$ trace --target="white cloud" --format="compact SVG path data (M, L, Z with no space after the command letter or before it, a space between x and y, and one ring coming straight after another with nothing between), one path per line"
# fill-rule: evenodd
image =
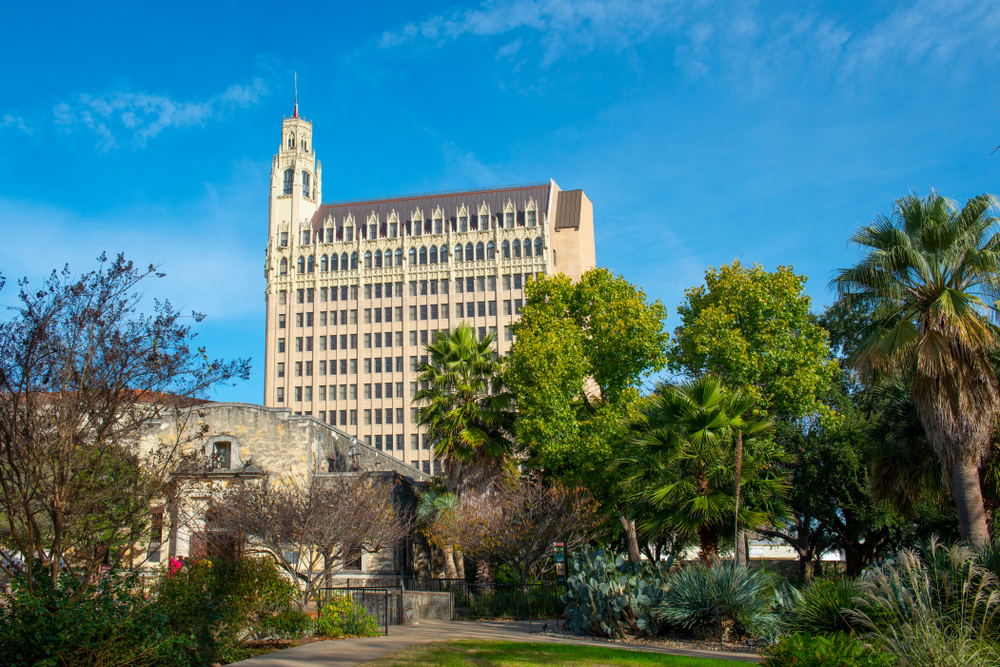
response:
M12 127L26 134L31 134L33 130L27 125L22 117L11 115L13 114L5 114L0 117L0 128L7 127Z
M123 137L130 137L133 143L140 146L166 129L201 125L210 120L221 118L236 108L245 108L258 102L259 98L267 94L267 88L262 79L257 78L248 86L234 85L202 102L178 102L165 95L156 95L143 92L117 91L100 95L78 94L73 102L60 102L53 107L54 122L68 131L81 127L87 128L98 136L101 149L107 151L120 146Z

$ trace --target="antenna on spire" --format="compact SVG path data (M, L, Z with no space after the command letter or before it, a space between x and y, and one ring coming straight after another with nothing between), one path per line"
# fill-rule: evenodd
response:
M294 77L295 100L295 104L293 112L293 118L298 118L298 114L297 91L297 71L295 71L293 75Z

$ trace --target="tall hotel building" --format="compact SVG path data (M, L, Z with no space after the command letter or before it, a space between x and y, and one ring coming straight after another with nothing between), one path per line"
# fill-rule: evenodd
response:
M511 326L522 308L524 283L534 275L562 273L576 280L595 263L592 203L581 190L562 191L553 180L549 183L322 204L322 171L313 149L312 123L301 119L296 111L283 121L281 146L272 163L267 259L265 404L322 420L429 474L441 469L417 424L411 400L417 390L417 364L427 359L424 347L439 332L467 321L481 336L495 332L501 355L512 346Z

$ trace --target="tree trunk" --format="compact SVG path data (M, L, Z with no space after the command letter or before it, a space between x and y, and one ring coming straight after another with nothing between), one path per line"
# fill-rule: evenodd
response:
M735 525L734 532L734 561L737 566L745 566L747 562L747 555L744 550L744 536L739 526L740 493L741 485L741 475L743 452L743 441L742 430L740 429L737 436L735 459L735 484L734 495L735 499L734 504Z
M815 564L811 554L803 552L799 554L798 566L802 583L807 583L813 579L815 568Z
M988 539L986 515L981 491L978 467L973 463L963 458L955 462L952 467L952 477L955 494L956 505L961 528L962 539L974 548L979 548L985 545Z
M641 562L641 554L638 542L635 522L622 515L619 518L624 530L625 534L629 562L636 563Z
M699 536L700 546L699 557L703 564L710 566L714 565L718 555L718 537L717 532L714 527L708 526L703 526L699 531Z
M464 580L466 579L464 553L459 549L454 549L453 555L455 568L457 573L457 578Z
M445 575L447 579L457 579L458 577L454 560L454 548L450 545L445 545L443 548L443 557L445 568Z
M477 583L481 586L485 586L492 583L493 576L492 569L488 563L484 560L479 560L477 564Z

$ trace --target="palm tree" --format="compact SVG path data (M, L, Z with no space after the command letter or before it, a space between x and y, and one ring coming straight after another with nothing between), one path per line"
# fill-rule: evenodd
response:
M472 327L463 323L453 331L440 332L426 348L431 359L419 367L421 388L413 399L420 404L418 422L425 426L436 456L444 462L445 489L460 499L464 491L479 492L488 488L510 467L514 444L511 436L514 418L513 396L503 388L499 375L500 364L492 333L479 342Z
M639 489L640 498L652 509L638 525L645 534L659 534L667 530L699 536L701 561L711 565L717 558L720 535L736 522L744 528L755 528L786 512L781 499L789 490L787 479L772 465L783 456L772 442L761 437L770 426L769 421L746 418L754 403L742 392L726 391L716 376L705 376L677 387L660 382L653 393L644 400L636 427L639 433L633 442L642 453L622 463L633 470L627 480ZM736 448L741 436L743 448L738 511L735 486Z
M456 496L435 485L419 493L416 515L417 521L432 544L441 546L445 566L446 578L451 579L464 578L464 559L460 550L456 550L453 541L453 532L460 506Z
M971 198L963 209L932 191L924 200L913 194L896 201L892 215L881 215L855 232L849 240L862 248L865 254L855 267L840 270L831 283L841 295L870 304L879 314L877 325L848 361L868 379L881 372L894 371L912 375L912 400L931 445L941 463L943 473L953 486L963 539L978 548L987 540L987 526L978 468L987 450L1000 413L997 379L988 357L998 346L997 331L990 321L998 315L996 299L1000 296L1000 241L995 228L996 218L987 213L997 204L992 194Z

